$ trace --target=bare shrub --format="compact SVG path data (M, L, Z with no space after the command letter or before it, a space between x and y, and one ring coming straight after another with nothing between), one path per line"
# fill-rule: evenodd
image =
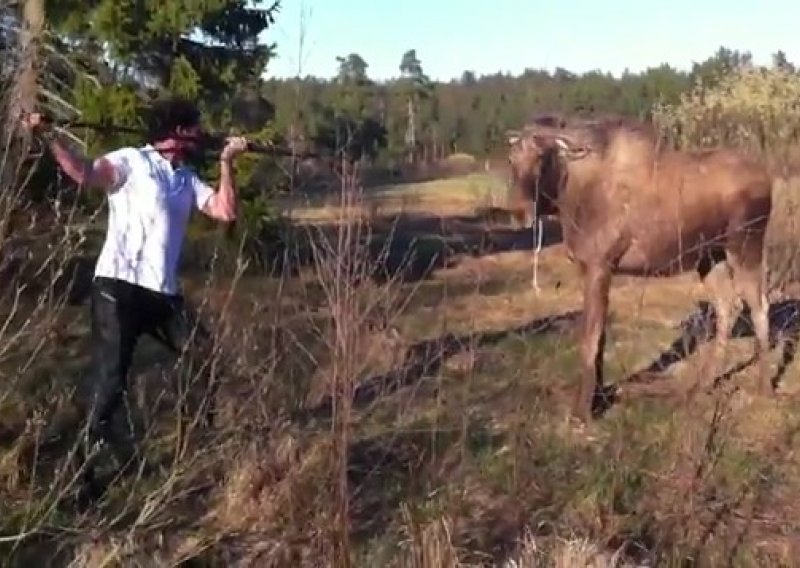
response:
M604 550L596 544L585 538L562 538L548 539L544 542L539 542L530 530L526 529L519 542L519 550L514 556L504 562L503 568L578 568L627 568L630 564L622 560L619 552L612 553Z
M2 55L3 71L0 98L0 141L0 346L0 461L4 483L0 491L0 546L12 553L52 522L60 504L74 483L77 474L71 468L75 447L67 449L55 460L46 450L56 429L71 412L67 385L57 385L63 377L53 358L64 339L67 322L64 311L67 302L71 277L69 264L86 242L86 224L74 222L74 209L65 209L57 198L46 203L32 203L29 198L32 176L39 164L39 156L32 154L32 141L20 127L20 113L32 110L41 92L45 94L45 107L61 106L57 96L47 90L49 76L40 74L49 48L41 35L43 2L24 2L24 11L4 13L2 32L7 43Z
M446 517L440 518L426 524L422 524L414 520L407 507L402 510L405 529L407 533L406 538L402 544L405 554L398 559L398 565L404 568L458 568L460 564L458 552L453 543L452 532L452 522Z
M322 292L324 308L328 311L330 324L323 332L327 353L326 362L319 367L314 390L328 392L332 419L332 478L332 559L336 566L350 566L350 516L349 455L355 390L362 378L375 370L375 364L381 365L381 354L389 356L389 360L383 362L384 370L391 369L393 345L381 343L380 339L390 327L402 301L395 283L402 271L398 272L381 286L371 281L383 257L388 254L391 244L388 240L377 249L373 246L370 220L359 213L363 210L363 189L356 171L352 176L343 175L338 206L339 217L333 222L333 232L314 231L310 239L315 280ZM320 396L315 396L311 402L320 402ZM377 350L374 343L378 339Z
M263 432L264 399L271 389L276 359L266 356L258 367L247 366L251 350L264 351L261 337L253 337L229 314L244 266L241 251L233 274L217 275L213 261L208 280L196 291L198 322L214 324L211 336L199 358L190 351L179 355L172 365L142 373L132 370L127 426L138 439L134 451L111 479L106 494L85 511L75 503L74 494L78 488L83 465L76 459L85 425L73 391L85 372L84 339L88 334L88 307L70 305L74 289L74 259L97 252L95 221L102 220L102 209L89 216L81 215L70 196L34 186L31 175L41 171L42 149L19 128L20 111L45 109L56 115L73 110L57 96L57 89L49 89L48 61L62 57L47 45L47 37L33 37L18 30L39 28L20 24L17 12L3 13L2 32L10 47L2 53L0 148L0 549L5 559L36 559L46 565L53 561L86 565L166 559L201 557L211 546L204 540L194 545L178 529L196 530L202 510L198 505L217 479L228 479L237 472L219 472L229 459L237 457ZM199 428L200 419L213 398L229 409L215 430ZM173 523L180 538L159 542L158 535L164 525ZM245 405L230 394L249 388L255 393ZM152 355L145 340L138 359ZM249 423L255 432L241 430L241 423ZM37 201L31 200L31 192L45 196ZM280 292L270 300L280 302Z

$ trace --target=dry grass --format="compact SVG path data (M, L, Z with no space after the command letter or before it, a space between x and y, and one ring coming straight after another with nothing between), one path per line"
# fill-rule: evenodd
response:
M579 287L558 246L541 253L539 294L527 286L530 256L520 251L463 259L454 267L441 269L414 290L414 306L394 319L409 358L408 370L418 366L413 354L416 345L440 341L433 355L442 357L444 365L430 363L416 384L388 392L358 413L366 439L376 439L389 463L399 460L434 487L421 490L412 515L401 505L385 530L397 523L399 552L393 556L372 545L365 554L375 562L392 557L402 566L444 566L480 562L503 553L522 534L530 537L517 553L517 565L624 565L642 556L676 562L689 556L716 560L736 558L743 562L785 559L794 538L768 531L793 526L797 519L784 509L778 518L767 512L769 503L788 488L781 472L795 469L793 459L785 457L786 440L793 438L797 404L791 399L764 405L739 392L713 394L686 408L675 395L699 379L703 353L678 366L664 398L627 401L588 433L575 433L564 422L563 400L576 364L569 326L549 335L526 338L525 323L580 307ZM620 379L649 362L677 336L677 328L705 292L692 275L666 280L619 279L612 290L611 375ZM793 192L779 188L777 211L790 211ZM739 339L731 359L743 360L751 346ZM386 473L378 463L371 474L385 481ZM748 371L735 377L736 384L750 379ZM474 292L464 292L463 282L473 283ZM403 481L413 494L416 480ZM748 515L754 520L744 529L742 518ZM375 481L374 492L390 491ZM773 228L789 221L779 217ZM410 442L416 435L427 441Z
M5 144L0 175L0 510L0 558L12 566L395 566L410 567L511 566L791 565L800 554L800 461L794 451L800 430L798 363L789 360L778 400L753 400L740 385L754 378L747 367L687 402L683 395L700 380L709 387L712 378L703 375L704 349L679 362L651 389L631 390L600 420L580 430L565 418L578 367L574 337L581 287L558 244L539 253L539 292L531 289L531 253L453 244L467 226L482 238L511 230L500 222L454 220L504 203L503 179L485 174L363 191L352 180L324 199L283 203L287 218L307 225L307 255L290 261L297 273L246 275L241 262L226 273L216 262L223 250L212 250L207 274L187 281L187 296L214 333L211 347L199 356L172 357L153 342L143 341L134 361L129 399L134 453L129 468L116 467L111 452L103 452L110 477L107 493L87 506L74 499L81 468L75 458L84 419L74 394L87 365L88 305L67 302L62 272L77 255L97 253L93 221L55 207L44 220L7 227L18 212L25 186L24 147ZM677 339L704 292L692 275L662 280L617 279L612 290L607 377L619 382L651 362ZM774 299L790 299L798 280L797 183L779 182L769 242ZM404 271L425 248L453 251L431 271ZM735 339L727 367L748 359L751 339ZM220 412L213 429L198 426L202 405L214 401ZM403 239L414 217L426 217L424 240ZM398 252L383 242L387 227L400 230ZM385 255L396 257L385 274L376 275L375 264ZM7 120L0 129L6 143L11 137Z
M75 483L68 442L43 443L56 424L71 433L81 425L68 393L85 363L87 307L29 301L11 329L29 339L8 354L0 417L0 547L14 563L56 561L64 565L172 565L187 560L228 565L291 566L347 565L379 566L633 566L648 562L677 565L692 557L702 563L778 563L796 554L798 517L791 503L800 496L800 464L791 450L800 422L795 398L759 402L733 387L751 379L749 368L687 406L680 394L701 377L704 350L671 368L660 390L626 397L600 421L581 432L564 419L577 367L574 311L580 309L580 287L558 244L540 252L538 293L530 287L531 253L515 250L461 255L421 279L404 280L402 270L381 282L369 278L371 255L364 246L382 215L402 209L404 191L428 214L467 215L485 206L480 176L366 194L351 190L322 214L299 211L296 218L321 218L337 230L311 233L311 260L294 276L211 276L188 284L191 299L214 324L216 349L204 363L221 384L217 399L223 415L213 432L192 427L191 416L179 423L175 377L190 361L172 367L165 353L147 342L136 358L133 411L144 425L136 467L93 507L81 509L69 499ZM705 293L692 275L662 280L617 279L613 288L607 375L617 381L651 362L679 336L678 328ZM773 257L793 265L792 251L779 244L791 234L795 191L781 185L771 235ZM729 366L748 358L751 343L736 339ZM785 393L797 390L794 361L785 376Z
M299 200L297 198L285 199L279 205L280 212L292 220L307 222L328 222L342 217L344 212L348 218L356 213L364 222L374 217L402 214L422 214L448 216L474 213L476 206L489 207L502 207L505 200L506 187L502 178L493 174L473 174L465 176L412 184L405 184L379 187L370 190L356 203L351 204L353 211L342 212L338 196L307 196Z

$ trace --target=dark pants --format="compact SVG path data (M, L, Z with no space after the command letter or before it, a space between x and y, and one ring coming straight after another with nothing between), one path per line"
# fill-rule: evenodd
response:
M91 366L86 385L87 407L89 414L89 432L90 444L101 439L113 446L116 438L113 422L114 415L126 401L128 374L137 340L145 333L154 337L176 354L180 354L184 347L189 347L189 353L207 349L208 334L188 313L182 297L165 295L124 281L99 277L94 279L91 295Z

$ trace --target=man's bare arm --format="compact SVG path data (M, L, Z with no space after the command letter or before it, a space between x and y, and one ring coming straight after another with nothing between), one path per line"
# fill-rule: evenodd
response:
M93 159L87 157L76 151L71 150L57 138L52 138L49 144L50 149L55 159L65 174L78 184L108 190L118 184L118 171L109 161L103 158Z
M247 147L247 141L240 137L230 138L220 156L220 177L218 189L206 202L202 209L203 213L212 218L224 222L233 222L236 218L236 197L232 161L234 157L244 151Z
M87 185L108 190L119 183L119 172L108 160L101 158L93 160L77 152L70 150L59 138L57 133L49 131L45 137L48 141L49 147L55 159L63 171L75 182L81 185ZM29 128L35 131L42 132L45 127L43 118L38 112L22 117L23 123Z
M234 177L232 171L232 165L230 160L221 160L220 165L220 177L218 189L208 200L202 210L204 214L216 220L224 222L233 222L236 218L236 201Z

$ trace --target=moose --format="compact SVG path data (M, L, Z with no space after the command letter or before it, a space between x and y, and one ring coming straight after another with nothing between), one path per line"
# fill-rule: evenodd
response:
M773 388L765 358L770 348L765 276L764 239L772 207L772 180L764 164L732 149L677 150L661 143L654 126L648 122L614 118L570 121L549 116L533 120L521 129L508 132L510 177L513 191L529 199L534 219L549 215L558 216L569 261L576 265L583 285L583 314L579 335L581 378L572 410L573 416L585 424L593 418L603 392L603 356L611 280L613 275L660 277L696 270L711 298L717 317L712 377L716 375L730 335L737 299L743 299L750 309L755 335L755 357L759 369L758 392L769 396Z

